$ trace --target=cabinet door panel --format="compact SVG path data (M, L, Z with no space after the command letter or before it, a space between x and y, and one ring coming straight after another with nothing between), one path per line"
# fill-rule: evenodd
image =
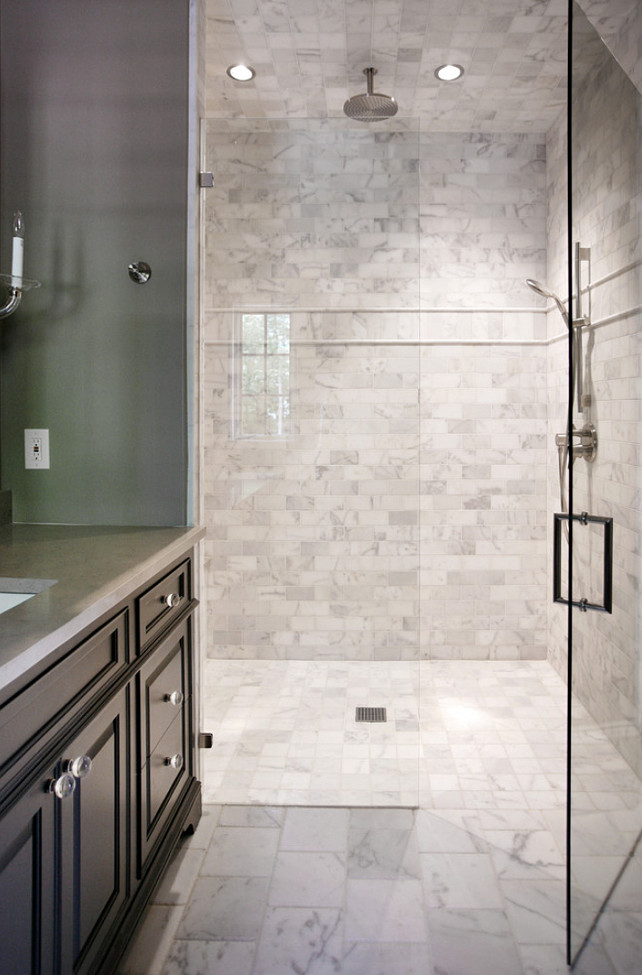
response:
M64 811L62 846L63 851L62 918L63 971L91 972L96 949L128 897L128 837L127 808L129 788L129 691L126 687L110 702L65 751L65 758L71 760L81 755L89 755L93 766L87 776L78 780L75 792Z
M55 804L62 802L46 792L42 781L14 805L2 821L0 851L0 969L14 975L48 975L54 971L54 839Z

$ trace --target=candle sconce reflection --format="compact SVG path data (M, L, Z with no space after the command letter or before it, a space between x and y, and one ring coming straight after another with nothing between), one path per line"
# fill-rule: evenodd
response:
M8 298L0 309L0 319L7 317L18 309L24 292L40 286L40 282L23 277L24 246L25 228L24 219L20 210L16 210L13 215L12 228L12 258L11 275L0 274L0 282L6 286L8 293Z
M22 295L27 291L40 287L40 281L23 278L17 278L13 275L0 274L0 282L5 286L8 293L8 297L4 304L0 309L0 319L7 317L16 311L22 299Z

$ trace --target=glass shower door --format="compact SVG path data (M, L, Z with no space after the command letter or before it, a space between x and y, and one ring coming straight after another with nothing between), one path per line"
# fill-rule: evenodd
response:
M571 212L569 293L573 327L569 331L569 424L573 445L569 476L569 520L556 523L557 569L570 579L569 634L568 956L574 962L600 921L604 939L598 950L609 957L609 971L636 971L640 956L626 961L636 939L639 953L639 914L642 895L639 837L642 828L641 641L640 557L642 545L640 417L642 390L639 368L642 339L640 217L641 152L640 143L641 94L621 68L576 3L572 4L569 179Z
M206 641L212 688L245 673L237 698L254 702L253 711L230 710L225 745L231 751L230 727L240 728L236 768L247 767L242 784L248 801L327 805L413 806L418 804L419 706L418 566L419 146L417 122L405 118L366 124L345 119L206 119L202 125L203 169L213 174L213 187L204 191L202 221L205 419L204 429L207 547L213 602ZM207 714L211 726L218 726L227 701ZM260 754L248 761L247 747Z

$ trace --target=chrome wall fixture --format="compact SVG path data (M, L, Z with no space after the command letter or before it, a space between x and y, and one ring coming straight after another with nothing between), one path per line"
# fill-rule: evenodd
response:
M137 284L145 284L150 280L152 273L151 267L147 262L139 261L128 264L128 273L131 280Z

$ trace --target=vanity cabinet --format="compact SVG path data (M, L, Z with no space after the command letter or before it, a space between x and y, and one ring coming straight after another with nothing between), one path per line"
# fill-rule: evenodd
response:
M60 656L55 664L0 708L0 930L3 970L14 975L96 975L113 971L184 829L194 828L200 815L200 785L195 777L195 747L193 677L193 612L197 603L192 594L191 559L182 559L135 592L89 635Z

